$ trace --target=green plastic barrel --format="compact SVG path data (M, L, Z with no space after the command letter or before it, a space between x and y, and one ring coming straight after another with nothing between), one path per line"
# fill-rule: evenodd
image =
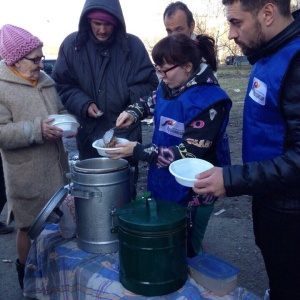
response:
M122 208L117 211L118 219L118 226L120 282L128 290L137 294L147 296L158 296L171 293L181 288L185 283L187 279L186 230L186 208L178 204L166 201L161 201L150 199L137 201L127 204Z

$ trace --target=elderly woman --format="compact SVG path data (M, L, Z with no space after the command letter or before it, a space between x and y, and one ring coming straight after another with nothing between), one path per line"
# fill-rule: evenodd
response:
M7 24L0 29L0 55L3 59L0 63L0 144L6 187L8 206L8 224L14 220L17 228L16 246L18 257L16 264L20 285L23 290L24 269L31 243L27 233L29 229L33 224L38 214L54 193L65 184L65 174L68 170L68 158L62 140L62 130L49 124L53 119L47 119L48 115L58 113L63 107L55 89L55 82L42 71L44 58L42 49L43 43L29 32L21 28Z

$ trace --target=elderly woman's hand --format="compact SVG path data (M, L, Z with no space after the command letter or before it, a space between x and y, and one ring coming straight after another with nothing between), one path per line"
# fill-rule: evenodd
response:
M56 140L62 138L62 134L63 130L55 126L50 125L49 123L55 120L53 119L55 118L49 118L51 119L42 120L42 133L43 139L50 140Z

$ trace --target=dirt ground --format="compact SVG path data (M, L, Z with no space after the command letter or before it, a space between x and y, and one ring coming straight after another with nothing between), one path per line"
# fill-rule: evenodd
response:
M214 255L236 266L240 271L238 278L238 286L247 289L262 298L268 286L268 282L261 254L255 244L252 227L251 204L251 198L247 196L237 197L219 199L216 203L214 211L211 217L204 240L204 251ZM24 299L18 285L14 262L16 258L15 243L15 237L16 233L5 235L0 235L0 299L17 300ZM228 130L232 159L233 164L241 162L241 154L242 102L236 101L232 110ZM148 167L146 163L140 162L140 173L138 185L138 194L141 195L147 190L146 186L146 182ZM77 160L77 153L74 139L70 139L66 142L66 146L70 153L70 160ZM143 123L143 142L147 142L151 140L153 130L153 126ZM0 217L0 221L6 221L5 207L4 212ZM243 100L242 91L235 89L235 93L242 93L237 96ZM11 263L3 263L2 259L11 260ZM223 213L217 213L224 210Z

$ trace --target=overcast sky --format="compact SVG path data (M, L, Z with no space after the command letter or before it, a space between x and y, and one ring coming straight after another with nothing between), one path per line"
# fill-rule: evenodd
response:
M66 36L70 33L77 30L78 26L79 17L84 4L85 0L32 0L28 1L22 0L2 0L0 12L0 27L9 23L24 28L40 38L44 43L44 45L52 46L59 45ZM149 38L149 41L156 36L164 37L165 33L162 17L162 14L166 6L173 1L169 0L120 0L127 28L127 32L137 35L142 39ZM193 13L199 13L205 2L210 0L183 0L188 6Z

